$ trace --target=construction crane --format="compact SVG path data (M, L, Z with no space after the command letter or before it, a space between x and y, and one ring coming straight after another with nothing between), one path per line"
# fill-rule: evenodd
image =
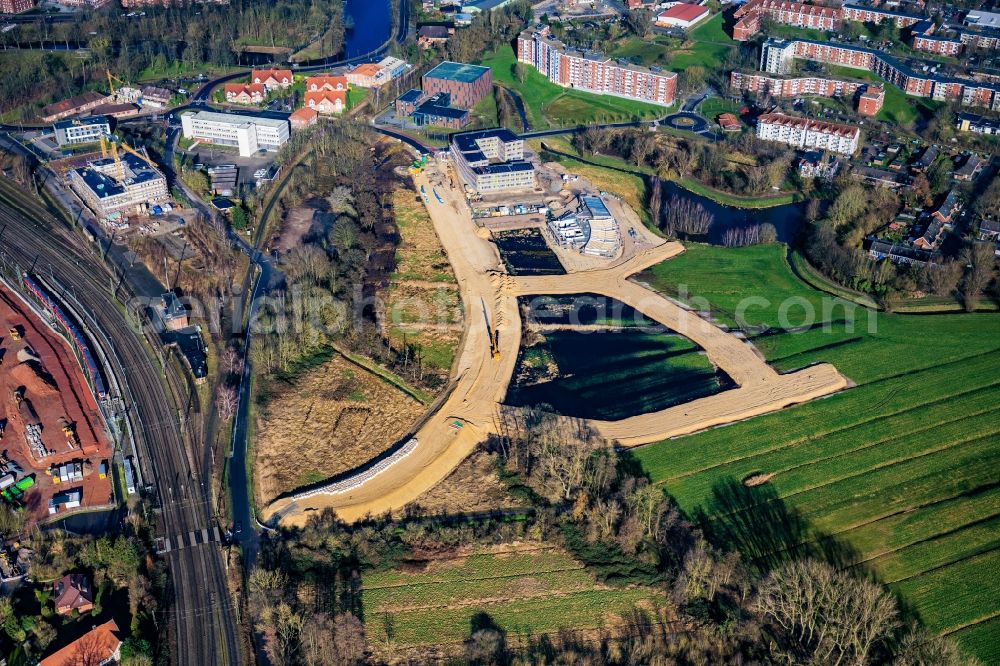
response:
M110 69L106 69L106 74L109 85L111 96L117 100L118 94L114 86L114 81L116 81L122 85L128 87L129 85L127 82L112 74Z
M122 164L120 151L123 151L136 157L148 164L152 169L158 169L158 166L143 152L138 151L131 147L123 140L112 134L108 134L100 136L100 141L102 156L107 158L109 150L111 155L115 162L116 172L116 176L119 181L124 180L124 168Z
M499 339L499 331L494 328L491 323L489 317L485 303L485 301L481 299L482 308L487 332L489 338L490 348L492 358L497 359L500 357Z

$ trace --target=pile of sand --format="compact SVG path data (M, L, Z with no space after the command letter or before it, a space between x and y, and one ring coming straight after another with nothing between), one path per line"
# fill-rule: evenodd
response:
M59 396L59 390L53 378L36 362L30 361L19 364L10 370L9 377L14 386L25 386L25 396L29 398L47 398Z

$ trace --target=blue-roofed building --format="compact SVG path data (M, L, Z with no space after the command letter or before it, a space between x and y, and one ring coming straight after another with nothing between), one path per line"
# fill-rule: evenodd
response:
M415 89L406 92L395 101L396 117L410 117L415 124L421 126L437 126L455 129L460 129L469 123L471 116L469 110L452 106L450 95L444 91L430 95Z
M523 140L505 127L454 134L451 143L451 155L467 188L479 193L483 193L533 188L535 184L534 166L524 159Z

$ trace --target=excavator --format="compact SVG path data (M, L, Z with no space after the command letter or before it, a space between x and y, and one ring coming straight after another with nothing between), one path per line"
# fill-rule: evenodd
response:
M500 359L499 335L499 331L494 328L490 320L484 300L481 299L483 313L486 325L487 333L489 338L491 355L493 359Z

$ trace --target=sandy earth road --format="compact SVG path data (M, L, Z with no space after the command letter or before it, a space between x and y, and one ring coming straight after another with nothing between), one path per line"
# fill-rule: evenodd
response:
M419 444L413 452L353 490L334 494L322 492L300 500L279 498L263 511L264 521L303 524L312 512L330 507L348 521L401 508L444 479L488 434L497 432L497 407L503 400L515 368L522 333L517 296L594 293L617 299L700 345L712 361L732 378L739 387L670 408L617 421L591 421L603 436L624 446L637 446L770 412L846 388L848 381L827 363L782 375L766 364L749 343L715 326L692 311L628 279L632 275L683 252L682 244L647 237L641 242L629 242L619 259L585 270L575 270L565 275L520 277L508 276L488 232L476 227L460 189L450 187L448 173L433 165L415 177L416 188L427 191L424 199L436 231L455 272L465 310L466 334L456 367L454 391L416 433ZM499 332L499 359L492 356L487 321ZM442 197L429 196L435 191Z

